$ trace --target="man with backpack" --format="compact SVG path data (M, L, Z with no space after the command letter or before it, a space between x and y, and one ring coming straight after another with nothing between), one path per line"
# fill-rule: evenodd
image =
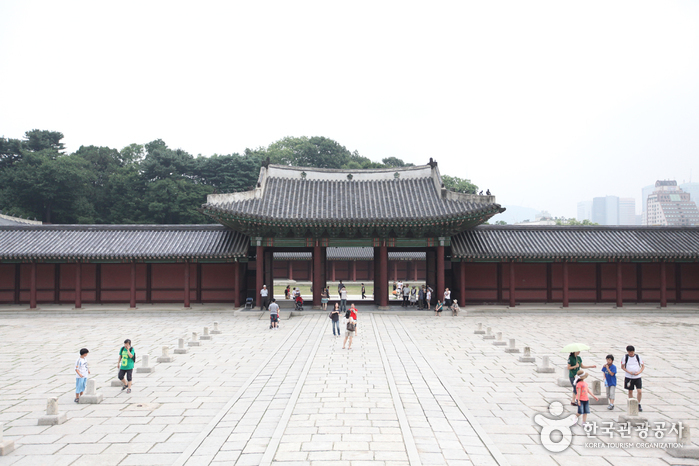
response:
M623 357L621 367L625 372L624 388L628 391L628 397L629 399L633 398L633 390L636 388L639 411L643 411L641 406L642 392L642 381L641 374L644 369L644 365L643 361L637 353L636 355L634 346L630 345L626 347L627 353L628 354Z

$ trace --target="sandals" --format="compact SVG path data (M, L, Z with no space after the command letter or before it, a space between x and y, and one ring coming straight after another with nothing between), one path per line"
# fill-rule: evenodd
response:
M129 387L126 392L127 394L130 393L131 393L131 389Z

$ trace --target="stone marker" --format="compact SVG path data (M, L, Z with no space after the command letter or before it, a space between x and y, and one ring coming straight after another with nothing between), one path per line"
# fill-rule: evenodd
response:
M490 340L495 339L495 337L492 333L492 329L491 327L487 327L486 329L486 333L483 337L484 340Z
M519 349L515 347L515 339L509 339L509 347L505 349L505 352L508 353L519 353L520 351Z
M549 357L547 356L543 356L542 359L542 364L536 368L536 372L539 373L551 373L555 372L555 368L554 368L550 366ZM525 349L525 356L526 354L526 347Z
M590 382L590 387L594 395L598 397L598 400L593 399L595 398L590 397L589 402L590 405L609 405L608 397L601 395L601 380L594 380Z
M199 346L202 344L201 343L198 338L198 334L197 332L193 332L192 335L192 339L188 342L188 346L192 347L193 346Z
M209 334L209 327L204 327L203 330L203 335L201 335L200 339L203 340L212 340L213 337Z
M502 339L502 332L497 332L497 337L496 341L493 342L493 345L500 346L505 346L507 343L503 340Z
M149 361L150 357L148 354L145 354L141 356L141 366L136 369L137 374L138 373L150 373L154 372L154 367L150 367L149 365Z
M562 373L563 377L558 379L557 384L561 387L570 387L572 391L572 386L570 380L569 374L569 370L567 368L567 363L562 369Z
M15 447L14 440L3 440L3 425L4 424L0 423L0 456L4 456L8 454L13 451Z
M626 415L620 415L618 419L618 423L628 423L634 426L641 426L648 423L647 419L639 416L638 401L632 398L633 399L628 399L628 406Z
M667 453L674 457L681 458L688 458L699 459L699 447L695 447L691 442L690 427L683 422L681 429L678 433L677 438L677 443L681 444L682 446L667 448Z
M215 321L213 324L213 329L211 332L211 334L222 334L222 331L218 328L219 323Z
M67 421L67 413L59 414L58 403L58 397L52 397L47 399L47 412L46 416L40 417L38 421L38 425L56 425L64 423Z
M531 351L530 347L524 347L523 354L519 359L520 362L531 363L535 362L535 358L531 356Z
M483 324L481 323L477 323L477 330L474 331L474 334L485 334L485 332L482 327L483 327Z
M175 358L173 358L175 357L170 355L170 347L168 346L163 346L162 349L162 353L161 357L158 357L157 360L158 363L169 363L173 362Z
M87 381L85 394L81 395L79 399L79 404L97 404L103 402L103 394L99 393L98 395L96 392L96 381L93 379L88 379Z
M189 352L188 348L185 348L184 342L185 344L185 342L184 338L179 338L178 341L178 348L175 349L175 354L185 354Z

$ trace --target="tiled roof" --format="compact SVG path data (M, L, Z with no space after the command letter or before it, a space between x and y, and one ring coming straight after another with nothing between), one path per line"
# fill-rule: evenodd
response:
M232 231L220 225L45 225L41 226L0 226L0 260L140 260L227 259L247 256L249 238L237 232Z
M346 260L373 260L374 256L374 250L370 247L327 247L327 259L335 261ZM425 252L415 251L401 252L388 252L388 260L425 260ZM274 260L311 260L312 256L310 252L298 251L300 252L274 252Z
M259 186L256 190L245 193L210 195L207 203L202 206L203 212L232 227L251 235L256 233L247 230L245 224L255 225L268 224L272 227L292 226L301 224L319 227L326 225L333 228L345 223L360 226L381 225L398 228L402 226L418 224L429 225L449 225L438 227L459 231L479 223L503 210L493 196L462 195L440 188L441 180L435 166L413 167L409 169L373 170L324 170L272 166L261 169Z
M11 216L3 214L0 210L0 225L27 225L25 224L41 225L42 223L41 221L25 219Z
M580 260L699 260L699 227L670 227L554 226L504 226L483 225L451 237L452 257L467 259L495 259L534 260L538 259L557 260L563 259Z

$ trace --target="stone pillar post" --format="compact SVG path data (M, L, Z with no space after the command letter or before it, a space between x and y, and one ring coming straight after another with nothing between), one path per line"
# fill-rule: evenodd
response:
M334 282L336 281L336 261L331 261L331 281Z

